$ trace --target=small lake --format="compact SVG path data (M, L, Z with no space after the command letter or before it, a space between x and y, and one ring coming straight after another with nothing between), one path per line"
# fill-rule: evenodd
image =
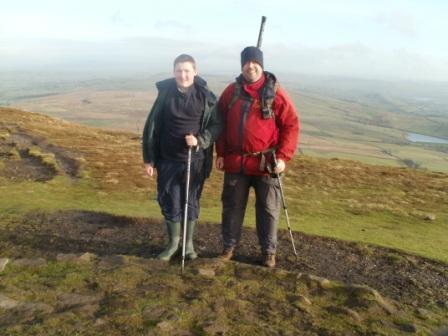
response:
M415 133L408 133L406 137L408 141L415 142L433 143L444 144L448 144L448 140L440 138L429 136L419 134Z

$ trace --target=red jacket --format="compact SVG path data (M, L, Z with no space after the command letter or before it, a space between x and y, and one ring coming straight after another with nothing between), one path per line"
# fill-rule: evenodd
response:
M267 170L260 171L261 154L276 147L276 157L287 162L292 158L297 147L300 124L296 109L284 90L278 86L272 106L275 117L264 119L262 113L260 96L263 88L267 82L265 75L276 80L272 74L265 72L262 78L255 83L248 84L243 82L241 93L229 110L229 105L232 101L235 89L235 83L229 85L224 91L219 99L218 106L224 125L221 135L217 142L216 148L218 157L224 157L224 170L229 173L243 173L247 175L262 175L267 174ZM266 152L267 165L271 160L271 155Z

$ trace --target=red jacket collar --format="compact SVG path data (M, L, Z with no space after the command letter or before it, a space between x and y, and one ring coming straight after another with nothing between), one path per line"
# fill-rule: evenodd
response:
M245 81L243 81L243 87L246 92L253 98L259 98L260 96L260 90L263 86L265 82L266 78L265 74L263 73L260 79L257 81L253 83L249 83Z

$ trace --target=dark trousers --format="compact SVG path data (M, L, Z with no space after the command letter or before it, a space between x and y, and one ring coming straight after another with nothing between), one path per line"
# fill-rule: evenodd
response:
M277 180L268 175L264 176L252 176L241 174L235 174L225 173L222 197L223 208L222 217L222 232L224 248L229 248L234 247L239 243L241 236L241 231L245 213L250 187L254 187L256 198L256 229L262 253L267 254L275 254L277 246L277 233L281 202L281 195Z
M182 221L185 204L185 190L186 182L187 162L181 162L161 159L157 164L157 182L158 202L160 206L162 214L166 220L177 222ZM205 178L203 168L203 160L195 160L191 162L188 207L188 221L195 220L199 217L200 206L199 202Z

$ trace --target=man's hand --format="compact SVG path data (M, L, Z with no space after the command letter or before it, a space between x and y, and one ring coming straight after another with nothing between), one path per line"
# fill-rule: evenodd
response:
M152 164L145 164L145 170L147 174L151 177L153 176L154 172L154 168Z
M277 162L277 164L275 168L274 167L274 172L275 174L279 174L283 172L285 170L286 166L285 162L281 159L278 159Z
M194 135L190 134L185 136L185 140L188 147L194 147L198 145L198 141L196 137Z
M222 157L217 157L215 165L217 167L215 168L222 171L223 169L224 171L224 158Z

